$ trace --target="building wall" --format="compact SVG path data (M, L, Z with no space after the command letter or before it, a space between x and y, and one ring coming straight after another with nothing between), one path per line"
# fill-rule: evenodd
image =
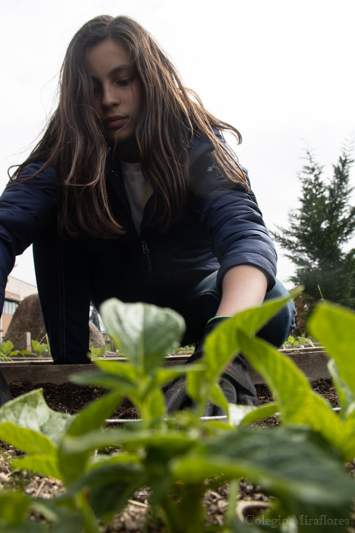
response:
M3 337L7 330L11 321L13 315L19 303L26 297L30 295L38 292L36 286L30 284L23 281L17 279L11 276L9 276L7 284L5 290L5 299L3 313L0 319L0 336Z

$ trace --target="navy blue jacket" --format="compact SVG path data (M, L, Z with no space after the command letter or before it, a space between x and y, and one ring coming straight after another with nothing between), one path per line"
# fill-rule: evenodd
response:
M217 270L219 286L226 272L234 266L248 264L260 269L267 277L269 290L274 286L276 273L276 251L265 226L254 193L246 191L243 185L232 184L221 175L211 157L211 143L196 136L190 150L190 191L184 213L166 232L161 232L146 224L152 204L152 196L147 203L142 223L141 235L138 235L130 215L130 210L119 168L107 168L107 187L112 213L126 232L115 239L78 238L71 239L58 236L57 224L58 188L55 169L49 168L25 182L20 182L7 188L0 198L0 309L2 309L6 281L16 258L33 242L38 288L47 331L52 327L47 321L45 310L57 305L58 312L54 322L62 320L87 323L88 306L91 299L97 306L105 299L116 295L114 278L124 280L128 292L120 299L134 301L135 280L139 280L139 285L163 290L195 283ZM40 164L30 164L22 175L29 175L38 170ZM112 263L116 264L113 276ZM141 296L137 288L137 299Z

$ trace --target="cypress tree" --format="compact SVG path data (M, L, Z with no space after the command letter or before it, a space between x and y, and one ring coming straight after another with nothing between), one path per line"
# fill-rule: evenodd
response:
M355 207L351 205L351 194L353 189L350 184L350 170L353 162L352 155L352 142L342 147L337 163L333 167L332 178L323 179L323 168L314 159L312 152L307 148L306 153L306 163L298 176L301 183L300 207L289 212L289 228L284 228L277 226L278 232L272 232L273 237L282 247L289 252L285 254L296 266L296 274L289 279L296 284L305 286L305 293L311 297L311 301L315 302L321 298L353 308L355 304L355 248L346 251L346 246L355 231Z

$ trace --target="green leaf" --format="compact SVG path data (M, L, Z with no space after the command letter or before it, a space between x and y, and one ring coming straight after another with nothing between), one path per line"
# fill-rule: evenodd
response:
M130 453L119 452L119 453L107 455L108 454L100 454L96 456L91 458L91 462L90 469L91 470L100 466L110 464L123 463L140 464L140 460L137 455L138 454Z
M270 430L254 428L225 433L206 442L203 456L193 453L180 459L176 459L172 464L172 472L176 480L189 484L199 483L216 475L229 479L247 478L279 498L292 514L306 504L335 508L349 503L355 494L355 485L348 475L341 461L334 450L323 438L309 430L303 428L275 427Z
M229 423L235 427L247 425L255 422L269 417L276 413L278 409L278 405L275 403L270 403L259 407L254 406L242 405L229 404Z
M48 344L42 344L37 341L32 339L31 344L32 342L32 347L35 353L39 356L41 356L44 352L48 350Z
M49 438L36 431L24 428L9 422L4 422L0 424L0 437L6 442L14 446L27 453L41 454L55 457L57 448Z
M0 345L0 351L3 355L8 356L13 349L14 347L13 343L9 340L5 341L7 342L1 342Z
M153 393L149 395L146 401L146 409L149 414L149 419L156 419L162 417L166 413L164 397L163 393L160 389L156 389ZM143 411L142 406L140 411ZM143 412L142 414L143 418L144 418Z
M61 480L64 478L59 470L56 457L52 456L45 456L38 454L34 454L29 456L18 458L12 460L12 465L16 468L26 469L43 475L55 478Z
M237 355L240 350L238 339L237 330L241 329L249 335L252 335L268 322L270 318L278 312L287 302L291 296L270 300L259 307L253 308L240 312L235 316L219 324L206 339L204 347L206 364L206 368L208 371L208 376L219 376L230 361Z
M342 437L342 444L340 448L344 461L350 461L354 460L355 456L355 419L353 414L347 418L344 423L344 429Z
M95 431L86 434L80 437L72 437L68 435L64 436L62 446L63 452L69 455L86 451L92 451L98 448L110 446L123 446L125 450L131 452L146 446L160 447L165 450L165 454L172 456L179 454L198 444L197 436L193 438L185 435L183 433L171 430L167 433L152 434L149 430L136 431L131 433L121 429L113 429L107 432Z
M243 353L248 359L259 374L263 376L269 388L275 396L281 413L281 419L284 424L304 424L310 426L314 431L318 431L328 440L340 449L342 445L344 429L341 421L324 398L313 392L306 377L297 367L293 361L262 340L249 337L242 331L238 332L241 349Z
M4 522L8 525L13 525L20 524L24 520L30 504L32 500L27 496L19 492L7 493L2 492L0 495L0 525L2 520Z
M69 497L73 497L76 493L84 489L90 489L90 503L96 515L106 520L110 518L114 513L118 513L127 503L127 499L131 497L135 491L141 487L146 481L144 468L141 465L119 462L102 465L92 470L81 477L73 484L68 493L64 496L63 500Z
M124 395L132 391L136 390L136 382L131 382L124 377L125 376L120 376L110 372L95 371L85 372L86 373L75 374L70 377L70 380L75 383L81 385L87 385L98 386L107 389L118 390Z
M214 385L206 379L206 369L205 365L199 365L201 370L199 372L187 370L187 382L186 389L188 394L196 403L201 402L207 399L208 390Z
M168 369L163 368L156 371L151 385L153 387L162 387L168 383L176 378L184 375L191 371L192 372L204 370L204 366L196 364L197 365L189 364L190 365L169 367Z
M50 533L81 533L84 529L84 519L82 513L76 510L74 511L61 506L61 497L58 497L52 500L38 500L33 501L32 506L34 510L44 516L51 524Z
M204 344L204 356L201 360L201 363L206 363L205 370L201 375L188 377L187 380L187 389L191 398L198 404L198 412L202 412L204 403L209 399L221 406L225 411L227 408L227 404L218 393L216 388L218 385L219 378L228 363L237 356L240 351L240 347L238 333L239 328L251 335L257 331L275 314L287 303L291 296L271 300L261 306L244 311L218 325L207 338Z
M69 421L71 420L72 416L68 414L55 412L48 407L43 397L43 393L42 389L37 389L8 402L0 408L0 422L10 422L18 426L32 430L46 436L55 444L59 443Z
M355 395L355 368L353 356L355 349L355 339L354 335L355 323L355 314L346 308L328 303L324 303L317 306L310 319L308 325L310 333L320 342L335 361L339 370L339 376L345 381Z
M215 383L211 389L210 389L208 394L208 398L212 403L213 404L220 407L224 410L227 415L229 411L229 408L228 403L219 384Z
M45 525L31 522L25 522L20 524L16 524L11 526L2 526L1 521L0 522L0 532L7 533L43 533L48 531Z
M67 432L68 435L77 436L81 435L99 428L104 424L106 419L110 417L112 413L121 402L123 399L122 394L117 392L113 392L102 397L92 402L81 410L68 427Z
M140 374L147 373L153 373L161 365L166 354L171 350L177 347L185 328L183 318L175 312L169 309L164 309L151 305L139 303L131 304L125 304L115 299L110 299L102 304L100 311L103 321L109 333L117 348L125 354Z
M243 426L251 424L258 421L269 417L274 415L275 413L279 411L279 407L277 403L269 403L258 407L251 409L249 413L247 413L241 421L240 425ZM247 407L247 406L236 406L239 407ZM248 406L249 407L253 406Z
M66 432L66 436L76 437L99 429L121 401L123 396L119 393L115 392L107 395L91 403L81 411L77 417L73 421ZM86 471L90 457L90 451L84 450L72 453L68 453L65 447L61 444L58 451L58 465L61 473L67 483L70 484Z
M337 391L338 396L341 410L340 415L341 419L345 420L349 415L355 411L355 395L347 384L340 376L338 367L334 359L330 359L327 366L333 382Z
M256 520L259 525L260 516L256 517L252 516L247 522L241 522L237 517L233 517L229 525L231 533L264 533L269 529L264 526L260 527L254 523ZM273 525L271 531L277 531Z
M127 362L117 361L96 361L95 364L104 372L113 374L122 378L128 382L126 383L134 383L137 378L137 373L136 369L132 365Z

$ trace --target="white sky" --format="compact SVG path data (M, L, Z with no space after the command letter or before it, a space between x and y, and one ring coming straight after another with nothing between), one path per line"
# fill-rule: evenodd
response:
M313 148L316 158L329 173L343 143L355 130L355 79L354 68L355 34L354 30L355 0L178 0L60 0L18 0L11 2L0 0L0 39L2 82L0 88L0 191L7 183L6 170L12 164L23 162L51 111L59 71L67 45L77 29L90 18L100 14L127 15L137 20L155 37L178 68L186 85L196 91L209 111L238 128L245 140L236 150L241 163L248 168L252 183L268 227L275 230L274 225L287 225L287 213L296 206L300 188L296 173L301 169L305 140ZM35 283L31 252L29 248L18 260L12 275L30 283ZM279 248L279 277L284 283L292 275L293 267L283 256Z

